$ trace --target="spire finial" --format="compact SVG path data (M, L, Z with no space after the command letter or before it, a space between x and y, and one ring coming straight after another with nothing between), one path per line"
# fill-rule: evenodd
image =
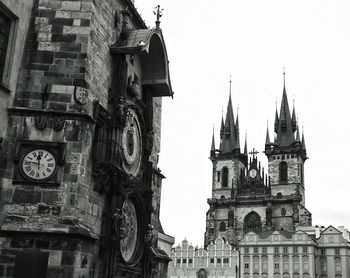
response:
M214 123L213 125L213 129L212 140L211 149L211 153L214 152L215 152L215 135L214 137L215 132L214 127Z
M156 28L159 29L160 27L160 19L163 15L163 10L165 9L161 9L160 6L161 5L157 5L154 10L153 12L155 16L156 14Z
M271 144L270 143L269 128L268 127L268 118L267 121L267 127L266 136L265 145Z
M231 91L232 77L230 73L229 86L229 92L231 96Z
M283 77L284 91L285 89L285 67L283 67Z

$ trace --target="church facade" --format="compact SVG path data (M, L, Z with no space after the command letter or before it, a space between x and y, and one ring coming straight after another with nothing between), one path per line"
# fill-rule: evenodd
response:
M275 135L273 141L270 140L269 130L267 130L265 146L265 154L268 160L268 171L265 172L257 158L255 149L249 153L253 156L248 160L247 141L241 150L238 114L234 118L231 95L228 102L226 118L222 120L220 132L220 148L215 147L214 134L210 155L213 166L212 191L212 197L208 199L209 209L206 216L205 247L218 237L223 238L235 247L246 232L253 231L257 233L276 229L281 230L294 231L297 226L311 226L311 214L305 207L304 164L307 158L304 136L300 134L296 118L295 107L291 113L288 102L286 90L284 85L279 114L276 109L274 128Z
M162 98L173 96L169 72L167 51L160 24L161 10L159 6L155 10L157 19L155 28L147 28L132 0L0 0L0 213L0 277L30 278L81 277L165 277L170 259L165 251L169 250L175 238L164 234L159 218L162 182L165 177L158 167L158 158L160 149Z
M231 94L229 98L226 116L222 121L220 132L220 146L216 148L213 134L210 156L213 165L212 186L212 196L208 199L209 209L206 215L206 231L204 237L204 248L195 249L186 241L172 249L168 278L190 278L194 277L213 278L287 278L350 277L350 234L343 226L337 229L332 226L326 227L312 226L312 216L305 206L304 164L307 159L305 139L298 126L295 108L290 109L285 86L283 88L280 110L275 112L274 139L270 141L270 134L267 128L264 152L268 161L268 170L264 170L257 158L255 149L248 153L246 139L241 150L238 114L234 117ZM222 244L228 250L234 250L235 260L229 259L229 251L222 253Z

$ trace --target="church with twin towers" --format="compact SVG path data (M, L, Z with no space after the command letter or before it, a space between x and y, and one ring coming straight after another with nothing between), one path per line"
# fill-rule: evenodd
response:
M208 199L209 209L206 214L206 230L204 243L205 247L219 237L232 246L236 247L245 234L252 231L258 234L265 231L282 230L293 232L300 226L311 226L312 216L305 206L304 164L307 158L304 136L299 129L294 104L291 112L284 81L280 110L275 112L274 131L274 136L270 136L269 128L267 128L264 152L268 161L268 168L265 172L257 158L255 149L248 153L246 139L242 147L240 140L239 116L234 114L232 105L231 92L228 101L226 116L222 119L220 131L220 145L216 147L213 133L210 157L213 166L212 187L212 196Z

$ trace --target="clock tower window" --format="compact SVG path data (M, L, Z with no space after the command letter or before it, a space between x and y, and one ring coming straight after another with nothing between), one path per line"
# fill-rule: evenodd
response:
M228 187L228 169L227 167L223 167L222 172L222 187Z
M226 223L225 222L221 222L219 228L220 231L222 232L226 231Z
M287 162L283 161L282 161L279 166L279 172L280 182L287 182L288 178L288 166Z
M217 182L220 182L221 174L221 173L219 170L217 173Z

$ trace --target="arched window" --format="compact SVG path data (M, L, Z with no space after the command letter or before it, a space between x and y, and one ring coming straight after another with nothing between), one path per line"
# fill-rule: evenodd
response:
M226 223L225 222L221 222L219 227L219 231L223 232L226 231Z
M228 169L227 167L223 167L222 170L222 187L228 187Z
M279 166L280 181L283 182L287 182L288 178L288 166L287 162L283 161L282 161Z
M197 273L197 277L200 278L207 278L207 275L208 273L205 269L201 268Z
M248 233L248 232L252 231L256 233L260 233L262 230L261 218L260 217L256 212L252 211L245 216L244 220L244 224L243 229L244 233Z

